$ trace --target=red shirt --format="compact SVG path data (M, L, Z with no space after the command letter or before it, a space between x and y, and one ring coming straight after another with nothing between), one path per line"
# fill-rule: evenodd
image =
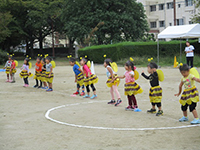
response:
M13 61L11 65L11 69L15 69L16 65L14 61Z
M42 64L40 63L38 64L37 62L35 65L35 70L41 72L42 70Z

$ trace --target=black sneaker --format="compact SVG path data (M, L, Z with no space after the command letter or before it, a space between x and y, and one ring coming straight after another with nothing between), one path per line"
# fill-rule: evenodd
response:
M159 110L156 114L156 116L162 116L163 115L163 111L161 110Z
M107 103L108 104L115 104L117 102L114 100L112 100Z
M38 86L38 89L42 87L43 86Z
M35 86L32 87L34 88L39 87L37 86L39 85L35 85Z
M117 100L117 103L114 105L117 106L122 103L122 100Z
M11 81L10 83L15 83L15 81Z
M156 113L156 109L149 109L151 110L147 110L147 113Z

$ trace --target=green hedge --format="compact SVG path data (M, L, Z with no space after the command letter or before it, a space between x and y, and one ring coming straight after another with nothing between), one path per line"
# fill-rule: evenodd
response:
M79 50L78 53L80 57L85 57L83 56L87 55L89 59L93 60L96 63L102 63L104 60L103 55L106 54L108 58L110 58L114 61L118 61L125 58L137 56L138 57L146 56L151 57L157 57L157 43L155 42L125 42L116 44L108 45L102 45L87 47ZM174 54L176 54L180 52L180 41L175 41L165 42L163 41L159 43L160 55L162 57L167 55L170 56L174 56ZM190 41L191 45L194 45L196 52L200 54L200 44L196 41L192 40L194 41ZM185 41L182 41L182 51L184 51L185 45Z
M8 58L7 53L4 51L0 50L0 65L5 64Z

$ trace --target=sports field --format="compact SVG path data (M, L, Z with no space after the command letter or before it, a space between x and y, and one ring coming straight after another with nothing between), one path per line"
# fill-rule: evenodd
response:
M163 89L163 106L164 116L157 117L153 114L147 114L145 111L151 107L148 96L148 92L150 87L149 82L140 76L137 82L145 91L141 94L137 95L138 104L142 112L124 111L127 104L127 99L124 95L124 89L123 88L124 80L120 81L119 90L122 96L123 103L117 107L106 103L111 99L109 89L105 83L107 79L105 68L101 65L95 65L95 71L100 80L96 85L98 97L96 100L84 99L80 96L74 97L69 96L76 91L76 87L74 80L74 74L71 66L57 66L53 71L55 75L53 86L54 91L50 93L45 92L44 90L31 88L35 83L32 77L29 79L30 83L30 87L24 89L22 80L19 76L20 70L18 69L16 76L16 83L13 84L5 82L6 78L6 74L0 71L0 150L126 150L187 150L200 149L200 126L191 126L189 122L180 123L178 120L182 115L180 108L179 99L173 95L178 92L178 87L181 77L178 69L170 68L161 68L165 75L165 81L160 84ZM118 75L123 75L125 71L123 67L119 67ZM141 73L143 69L147 73L146 68L136 68ZM189 112L189 121L193 121L193 116ZM200 84L196 83L197 88L200 90ZM200 107L197 107L198 114L200 115ZM30 70L34 73L34 68Z

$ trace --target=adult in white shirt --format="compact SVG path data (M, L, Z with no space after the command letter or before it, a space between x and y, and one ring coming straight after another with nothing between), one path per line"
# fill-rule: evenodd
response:
M187 40L185 50L187 62L188 66L191 66L191 69L193 67L193 63L194 53L195 48L194 50L194 46L190 45L190 44Z

